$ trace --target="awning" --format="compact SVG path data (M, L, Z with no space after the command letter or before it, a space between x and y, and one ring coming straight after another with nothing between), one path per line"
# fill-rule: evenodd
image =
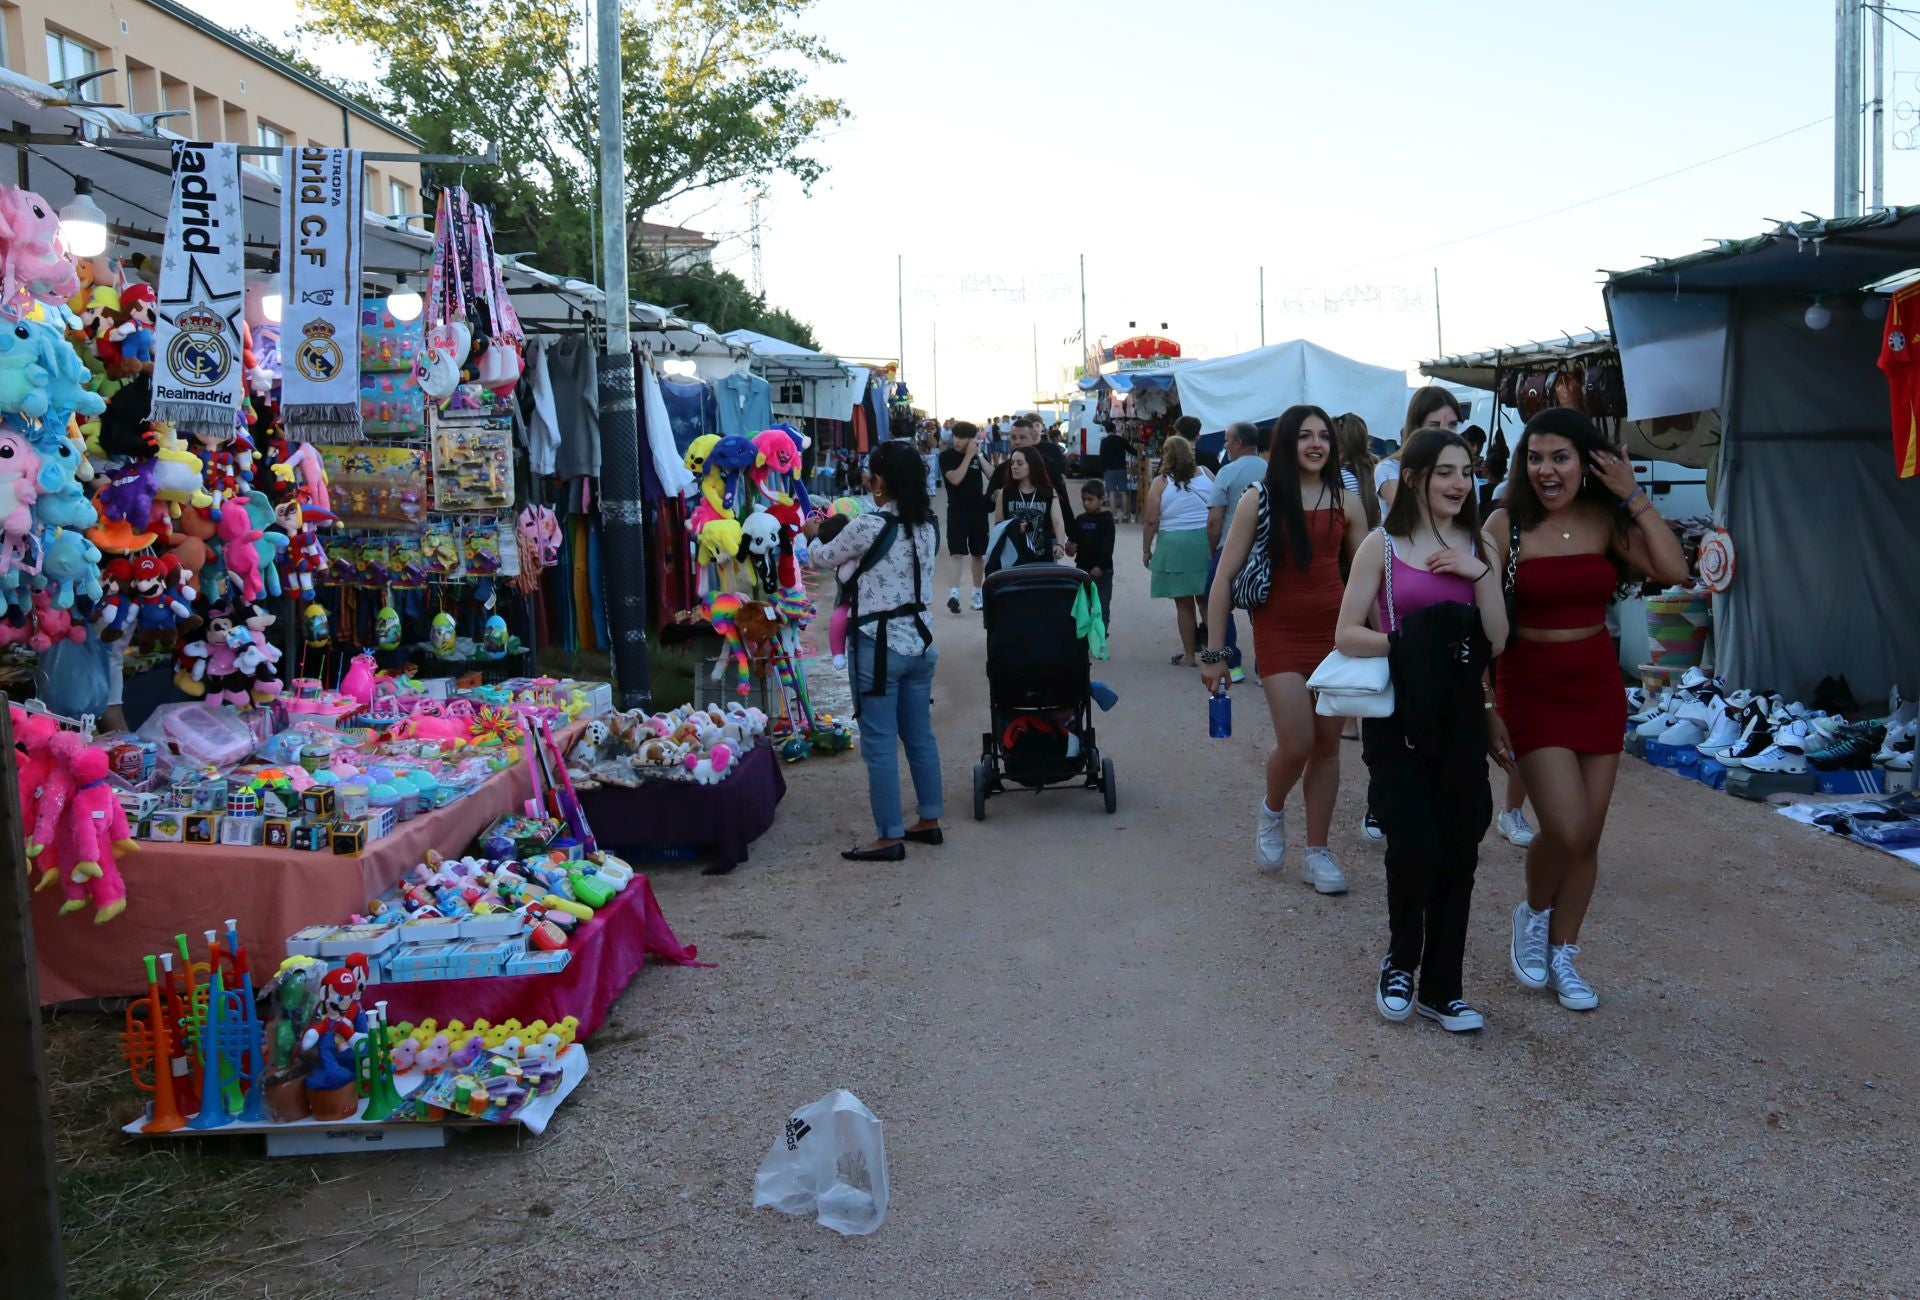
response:
M1122 371L1080 379L1079 386L1082 390L1091 391L1105 388L1124 393L1139 390L1158 390L1165 391L1174 387L1178 371Z
M1742 240L1715 240L1713 248L1626 271L1608 272L1607 294L1647 292L1769 292L1783 296L1852 293L1920 268L1920 205L1879 210L1864 216L1782 222L1768 233Z
M848 369L838 358L748 329L737 329L718 336L729 343L744 347L753 358L755 367L769 380L786 379L839 381L848 378Z
M1421 374L1438 380L1471 388L1494 390L1498 373L1504 371L1549 369L1558 365L1606 355L1614 350L1612 335L1606 331L1586 331L1581 333L1563 335L1560 340L1532 341L1522 345L1439 358L1422 363L1418 368Z

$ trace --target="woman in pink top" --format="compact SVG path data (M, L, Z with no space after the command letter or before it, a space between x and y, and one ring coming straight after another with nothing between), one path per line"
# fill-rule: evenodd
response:
M1403 1021L1416 1011L1451 1032L1478 1030L1485 1020L1462 996L1462 965L1478 846L1492 818L1482 677L1487 662L1503 648L1508 630L1499 570L1488 558L1494 550L1479 530L1471 450L1452 430L1426 429L1411 434L1401 453L1401 484L1381 528L1368 536L1355 555L1337 622L1336 646L1349 657L1391 657L1396 714L1362 724L1363 755L1369 770L1369 806L1385 832L1390 944L1377 976L1376 1007L1387 1020Z

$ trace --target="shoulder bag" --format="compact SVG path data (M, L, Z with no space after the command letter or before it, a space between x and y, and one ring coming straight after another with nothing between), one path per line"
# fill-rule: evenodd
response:
M1331 717L1390 718L1396 709L1389 656L1353 657L1335 649L1321 662L1307 682L1308 689L1316 693L1315 709L1318 714ZM1392 591L1393 543L1385 528L1380 528L1384 546L1383 580L1388 619L1388 631L1398 629Z
M1263 482L1256 485L1259 493L1256 530L1249 554L1230 586L1233 606L1251 611L1264 605L1269 598L1271 587L1271 564L1270 549L1271 517L1266 486Z

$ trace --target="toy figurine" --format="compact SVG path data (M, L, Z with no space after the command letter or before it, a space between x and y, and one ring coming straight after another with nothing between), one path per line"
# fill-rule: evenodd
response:
M338 1089L355 1083L356 1075L340 1058L342 1048L351 1053L353 1047L367 1031L367 1019L359 1001L360 984L368 967L365 955L353 954L347 958L348 965L328 972L321 982L321 1001L314 1018L302 1039L303 1050L317 1050L317 1062L308 1079L308 1094Z
M430 646L434 655L443 660L452 659L456 652L456 629L454 620L446 611L442 610L434 616L429 625L429 634Z

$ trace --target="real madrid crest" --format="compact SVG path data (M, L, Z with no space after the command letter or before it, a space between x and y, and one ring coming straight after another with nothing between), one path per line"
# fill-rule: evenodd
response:
M232 369L233 357L226 335L226 318L208 306L194 306L172 318L177 330L167 349L168 364L173 378L192 388L203 389L213 388L226 381Z
M303 326L302 335L294 350L294 365L304 377L315 383L326 383L334 379L344 361L343 352L334 337L335 327L324 319L314 319Z

